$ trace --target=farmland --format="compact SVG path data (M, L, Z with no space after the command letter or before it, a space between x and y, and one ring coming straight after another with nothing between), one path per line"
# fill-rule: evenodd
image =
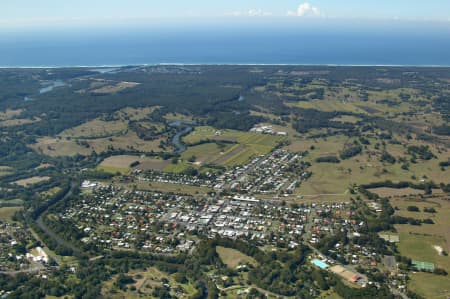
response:
M94 151L100 153L105 152L109 149L114 148L112 149L135 150L145 152L150 152L152 151L157 152L162 150L159 146L162 139L158 140L146 141L141 139L133 132L127 132L126 134L107 138L107 137L82 140L82 142L74 139L45 137L38 139L38 143L29 146L42 154L54 157L67 156L73 156L77 154L88 155Z
M50 180L50 177L46 176L40 177L42 176L34 176L36 177L32 177L28 178L19 180L14 182L14 184L25 187L30 186L31 186L38 183L43 182Z
M429 218L433 220L434 224L417 226L405 225L398 225L397 229L402 233L415 233L427 236L435 236L444 241L443 247L446 251L450 251L450 233L447 228L450 224L450 220L448 216L450 212L450 201L443 199L429 199L425 200L402 198L396 198L391 200L391 204L398 209L396 214L406 217L411 217L420 219ZM419 208L419 212L412 212L407 210L407 206L416 206ZM424 208L434 208L437 213L430 213L424 212ZM449 271L450 269L450 263L449 265Z
M146 170L151 169L161 170L165 168L170 162L161 159L153 158L143 156L123 155L118 155L116 156L112 156L105 159L99 164L99 167L115 169L120 169L128 171L132 169L131 164L138 162L134 167L138 169Z
M7 175L13 172L13 169L11 167L5 166L0 166L0 177L3 176Z
M24 208L22 207L0 207L0 221L3 222L11 222L12 220L13 215L18 211L20 211Z
M76 127L68 129L62 132L58 135L64 138L70 137L73 138L81 138L85 137L89 138L102 137L106 137L121 134L127 129L127 125L122 121L104 121L99 119L95 119L97 120L90 121Z
M407 224L403 225L397 225L396 228L400 234L400 242L398 246L400 252L407 257L417 260L435 263L437 267L450 271L450 258L439 253L438 249L442 249L446 252L450 252L450 234L447 228L450 224L448 216L450 212L450 204L448 200L436 199L422 200L403 198L395 198L390 201L397 209L396 214L406 217L412 217L416 219L420 219L431 218L435 224L423 224L420 226L415 226ZM444 298L450 294L450 289L441 287L450 284L450 278L447 276L440 276L424 273L413 273L410 287L419 294L428 298ZM419 208L419 212L412 212L407 210L407 206L415 206ZM436 213L428 213L424 212L424 208L431 208L435 209Z

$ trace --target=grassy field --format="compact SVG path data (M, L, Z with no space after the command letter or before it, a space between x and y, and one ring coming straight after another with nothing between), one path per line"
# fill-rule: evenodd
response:
M131 172L131 168L123 168L119 167L107 166L98 165L96 168L97 170L113 174L119 174L123 175L128 174Z
M248 132L244 132L232 130L218 130L212 127L205 126L201 127L196 127L195 130L183 138L183 141L188 144L194 144L204 140L227 141L235 142L237 144L229 145L217 152L218 148L212 148L212 145L204 146L203 150L207 148L213 150L212 159L207 160L206 162L218 164L225 166L234 166L243 164L249 161L253 156L267 154L275 147L277 143L286 139L284 137ZM205 153L200 147L200 155ZM204 158L208 159L207 155L203 155Z
M187 161L190 157L195 156L196 158L195 162L199 162L202 164L210 163L216 161L219 157L223 156L225 152L233 146L233 144L224 144L222 147L215 143L205 143L198 145L194 146L190 146L186 151L182 153L181 158Z
M133 148L139 151L148 152L152 151L157 152L161 151L162 149L158 147L161 140L157 139L152 141L145 141L141 139L137 136L135 132L130 131L124 135L111 138L104 138L94 139L88 142L91 148L97 152L102 152L107 151L108 147L112 147L118 149L129 149Z
M23 113L24 110L20 109L9 109L9 108L3 111L0 111L0 120L6 120L19 116Z
M0 177L8 175L12 173L13 172L13 168L6 166L0 166Z
M152 158L143 156L127 155L119 155L115 156L112 156L105 159L99 164L100 167L113 168L123 169L130 170L130 164L136 161L140 163L134 168L145 170L150 169L161 170L165 168L171 161L168 161L156 158Z
M148 106L150 107L145 107L137 108L127 107L120 110L115 113L114 115L119 118L123 120L140 121L145 119L148 118L151 113L155 110L161 107L157 106Z
M48 198L56 194L61 191L61 188L57 186L55 187L54 187L46 191L41 193L41 196L44 198Z
M443 247L447 252L450 252L450 230L448 229L450 226L450 201L443 199L439 199L417 200L405 198L397 198L390 201L392 206L397 207L398 209L395 214L406 217L411 217L419 219L431 218L435 224L427 224L419 226L403 225L397 225L396 228L400 233L409 234L409 233L416 234L420 234L426 236L433 236L439 238L444 242ZM419 213L406 211L408 206L415 206L419 207L420 211ZM423 212L424 207L432 207L438 212L433 214ZM446 257L449 261L448 270L450 273L450 258Z
M358 92L357 92L345 87L341 88L331 88L325 87L324 99L320 100L300 101L296 103L286 103L287 105L294 106L306 109L315 109L328 112L337 111L370 114L396 114L411 111L413 106L408 103L401 101L400 94L405 92L412 95L412 100L419 100L421 99L414 90L399 89L376 91L370 91L368 97L368 101L362 101ZM396 105L389 105L381 101L385 100L394 101ZM319 88L324 86L315 86Z
M58 135L64 137L78 138L87 137L89 138L98 137L110 136L120 134L126 131L127 127L127 123L121 120L115 121L107 121L96 119L66 130L65 130Z
M365 113L365 111L353 103L348 103L337 100L326 100L328 101L320 100L316 100L312 101L303 101L295 103L288 103L289 106L293 106L306 109L314 109L323 111L327 112L338 111L358 113Z
M18 211L22 210L24 208L22 207L1 207L0 210L0 221L5 222L11 222L12 220L12 216Z
M0 127L8 127L17 126L34 123L38 122L42 119L36 118L25 118L23 119L9 119L2 121L0 121Z
M391 205L396 208L396 215L420 219L431 218L435 224L422 224L421 226L405 225L396 225L395 227L399 233L400 239L398 246L400 253L405 256L416 260L435 263L436 266L444 269L450 273L450 257L439 254L437 246L448 252L450 251L450 217L450 203L448 200L435 198L424 200L408 197L406 198L394 198L390 200ZM420 273L411 273L411 280L409 284L410 289L427 298L447 298L450 294L450 283L450 277L418 272ZM407 206L417 206L421 212L413 212L407 211ZM430 208L433 207L437 213L424 213L424 207Z
M447 276L440 276L427 273L419 272L411 274L411 279L408 284L409 288L418 294L426 298L442 299L446 299L450 297L450 278Z
M404 255L410 258L415 260L435 263L437 267L438 266L447 270L450 270L450 258L446 256L439 255L438 251L433 247L436 246L445 247L445 239L439 236L425 235L420 234L411 232L403 232L399 234L400 240L398 247L399 251ZM433 225L427 224L431 226Z
M244 254L237 250L220 246L217 246L216 249L217 252L222 261L229 267L234 270L238 265L243 264L250 264L255 266L257 265L257 261L251 257Z
M247 133L233 130L219 130L209 126L194 127L196 128L191 133L183 137L183 141L187 144L194 144L204 140L217 140L234 141L236 142L238 138Z
M34 185L34 184L50 180L50 177L46 176L34 176L36 177L32 177L25 179L18 180L12 183L14 184L25 187L27 186Z
M391 164L380 162L380 150L375 149L375 145L382 142L374 137L368 137L371 144L364 148L362 154L356 156L346 160L341 160L339 164L327 163L320 163L316 162L316 158L327 156L334 156L339 157L339 153L343 148L345 143L352 143L355 139L340 135L326 138L305 138L294 141L289 145L284 147L285 149L296 152L309 151L304 160L311 162L312 166L308 169L314 174L308 180L304 181L300 187L296 190L296 194L308 195L327 194L341 194L346 191L349 185L354 183L359 184L364 184L376 181L381 181L390 180L395 182L402 181L408 181L420 183L419 179L425 177L438 183L442 182L449 183L449 179L443 176L443 172L438 165L438 161L443 160L443 158L434 159L417 163L411 163L408 170L402 169L400 163ZM407 157L403 146L394 144L386 144L386 150L396 157ZM400 190L379 189L378 191L386 195L398 195L413 194L422 192L408 189ZM432 145L431 148L434 153L438 155L438 149ZM417 141L411 141L410 144L414 144L423 145L424 143ZM445 151L440 155L445 156Z
M165 115L164 116L164 117L166 120L170 122L171 121L181 120L184 121L191 121L193 120L192 116L178 113L169 113Z
M63 156L73 156L77 154L88 155L93 151L88 148L77 144L75 140L71 139L70 140L50 137L37 138L37 143L29 145L29 147L38 152L45 155L54 157Z
M126 150L133 149L144 152L159 152L163 150L159 146L161 139L158 139L150 141L144 141L137 136L135 132L129 131L124 135L107 138L101 138L89 139L83 140L88 143L88 147L78 144L74 139L46 137L38 139L36 144L29 145L31 148L45 155L52 156L73 156L77 154L88 155L93 151L100 153L107 151L111 147L118 149L122 149Z
M164 139L157 139L148 141L140 139L134 131L129 130L128 125L129 121L141 121L142 126L149 126L156 127L157 130L164 130L163 125L145 121L149 116L157 107L130 108L128 107L118 111L113 114L113 120L106 121L99 118L86 122L78 126L64 130L57 136L50 136L39 138L35 144L30 144L29 147L42 154L56 157L60 156L89 155L94 151L101 154L109 149L137 150L143 152L159 152L163 150L159 148L160 142ZM173 149L169 147L165 150L170 151Z
M343 116L336 117L330 120L335 121L346 123L356 123L361 120L361 118L349 115L341 115Z
M18 198L14 199L8 200L0 200L0 208L3 205L11 205L18 206L23 204L23 200Z
M139 85L139 83L133 82L120 82L113 84L109 84L96 89L91 90L89 91L95 94L113 94L126 89L135 87Z

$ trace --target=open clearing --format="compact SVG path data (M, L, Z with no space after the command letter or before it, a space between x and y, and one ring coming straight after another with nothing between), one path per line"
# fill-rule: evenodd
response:
M105 138L88 139L83 140L88 146L81 145L77 140L64 138L55 138L49 137L39 138L36 144L28 145L33 149L45 155L57 157L58 156L73 156L78 154L85 155L89 155L94 151L98 153L106 152L110 148L128 150L132 149L144 152L159 152L163 150L159 146L161 139L157 139L150 141L143 140L138 137L135 132L129 132L124 135Z
M60 187L56 186L56 187L51 188L48 190L41 193L41 196L44 198L48 198L55 195L56 194L62 190Z
M100 163L100 167L109 167L116 168L129 169L131 164L134 162L140 162L135 168L145 170L150 169L161 170L165 168L170 162L162 159L138 156L130 155L118 155L116 156L112 156L105 159Z
M341 116L333 118L332 121L336 121L346 123L356 123L362 119L360 118L355 116L347 115L341 115Z
M448 253L450 249L450 217L450 201L443 199L438 199L416 200L408 198L395 198L390 200L392 206L397 207L396 214L406 217L412 217L418 219L431 218L435 224L423 224L419 226L415 226L407 224L403 225L396 225L395 227L399 233L400 241L398 244L398 249L402 255L416 260L435 263L436 266L450 272L450 257L439 254L435 247L440 247ZM411 274L411 280L409 284L410 289L427 298L447 298L450 294L450 277L418 272ZM417 206L421 212L411 212L407 211L407 206ZM427 213L423 212L424 207L434 208L437 213Z
M128 82L122 81L124 82L119 82L115 84L111 84L95 89L94 89L89 92L96 94L111 94L119 92L124 90L128 88L132 88L138 86L139 84L140 83L132 82Z
M1 207L0 210L0 221L5 222L11 222L12 220L12 216L18 211L22 210L24 208L22 207Z
M329 112L333 111L356 112L354 113L375 114L400 113L409 111L413 108L408 102L402 101L400 96L403 92L411 95L410 101L417 101L423 99L416 90L403 88L383 90L381 91L368 91L368 101L362 101L359 92L346 87L339 88L333 87L327 87L320 84L316 84L315 87L325 87L324 100L319 100L301 101L297 103L287 103L290 105L295 105L302 108L312 109L316 109ZM309 86L314 88L314 84ZM389 98L389 102L385 101ZM394 105L390 103L396 103Z
M409 288L418 294L426 298L445 299L449 298L450 294L450 276L441 276L428 273L421 272L417 272L410 275L411 279L408 284Z
M29 145L29 147L38 152L45 155L53 157L64 156L74 156L78 154L84 155L88 155L93 151L87 148L76 143L76 141L72 140L48 137L37 138L37 143Z
M17 126L34 123L38 122L42 119L36 118L29 118L27 119L10 119L2 121L0 121L0 127L8 127Z
M169 275L160 271L156 267L151 267L144 271L140 271L134 270L126 273L127 276L131 276L135 282L127 285L129 290L124 291L117 288L114 284L117 278L116 274L111 279L103 284L102 293L104 297L113 299L132 298L130 299L139 298L157 298L155 297L151 296L156 287L163 287L163 280L168 280L171 287L175 289L179 288L183 290L184 295L179 298L188 298L195 292L195 288L189 284L183 284L179 283L174 279L174 275ZM171 295L175 296L175 292L171 291ZM130 290L131 286L135 288L135 290Z
M219 145L215 143L205 143L198 145L194 146L190 146L180 157L187 160L193 156L197 157L195 161L204 164L214 162L212 163L217 163L218 158L222 157L226 151L234 145L232 144L227 144Z
M237 250L220 246L217 246L216 249L217 252L222 261L229 267L234 270L238 265L243 264L250 264L255 266L259 263L253 258L244 254Z
M8 175L12 173L13 171L14 170L10 167L6 166L0 166L0 177Z
M12 183L23 187L29 186L42 182L47 181L51 179L49 176L34 176L36 177L32 177L25 179L18 180Z
M142 120L147 119L152 112L161 107L157 106L148 106L150 107L145 107L137 108L127 107L120 110L113 114L123 120L139 121Z
M442 182L449 183L438 165L439 159L434 159L410 165L408 170L402 169L400 163L391 164L380 162L380 151L374 147L380 140L373 138L368 138L371 144L363 149L363 153L354 157L344 160L337 164L331 163L319 163L315 160L320 157L331 156L339 157L340 152L346 143L352 143L355 139L340 135L323 138L307 138L295 141L283 148L295 152L308 152L304 159L313 165L308 169L313 173L309 179L303 182L300 187L296 189L296 194L304 194L308 195L321 194L341 194L345 192L351 184L365 184L376 181L383 181L390 180L394 182L403 181L408 181L420 184L419 178L426 177L438 183ZM421 194L422 190L380 188L379 191L386 195L400 196L408 194ZM400 145L386 144L387 151L397 157L405 156L405 148ZM438 152L434 148L433 152Z
M445 251L450 252L450 229L449 231L450 223L450 201L447 199L437 199L417 200L411 199L395 198L390 201L392 206L398 208L396 215L407 217L411 217L419 219L431 218L435 224L425 224L420 226L404 225L397 225L396 228L400 233L407 233L420 234L428 236L435 236L443 240L443 247ZM406 211L408 206L415 206L419 207L420 211L419 213ZM432 207L438 212L434 213L424 213L423 211L424 207ZM446 257L449 261L448 270L450 273L450 257ZM430 249L435 253L437 252L433 249ZM442 245L440 244L431 244L434 245Z
M209 140L234 142L234 146L228 146L220 152L216 159L212 159L208 160L209 163L220 164L220 165L233 167L234 166L243 164L247 162L256 155L263 155L269 153L276 145L279 142L286 139L286 137L275 136L250 132L243 132L232 130L219 130L212 127L205 126L201 127L196 127L195 130L183 138L183 141L188 144L195 144L200 142Z
M409 233L403 232L399 234L400 238L400 242L398 244L398 249L403 255L415 260L435 263L439 267L446 269L448 271L450 271L450 257L446 256L439 255L433 246L445 246L445 238L437 236L425 235L414 233Z
M171 121L179 121L177 120L186 121L191 121L193 120L192 116L178 113L169 113L165 115L164 114L164 119L165 119L170 122Z
M98 119L93 120L72 128L64 130L59 136L64 137L83 138L81 137L89 138L110 136L120 134L125 132L127 128L127 123L122 121L106 121Z
M137 136L135 132L129 132L125 135L109 138L104 138L89 140L88 142L91 148L92 149L99 153L107 151L108 147L112 147L116 149L123 149L125 150L130 149L134 149L143 152L152 152L150 151L158 152L163 150L159 146L161 139L157 139L150 141L146 141L141 139Z
M24 110L20 109L7 109L3 111L0 111L0 120L7 120L18 116L22 114Z

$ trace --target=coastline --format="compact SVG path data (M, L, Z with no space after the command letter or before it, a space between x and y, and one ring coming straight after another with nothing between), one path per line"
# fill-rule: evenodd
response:
M450 68L450 65L405 64L406 65L398 64L316 64L294 63L218 63L186 63L170 62L168 63L153 63L149 64L145 63L141 64L122 64L100 65L72 65L50 66L0 66L0 69L51 69L74 68L113 68L136 67L172 66L288 66L311 67L376 67L409 68Z

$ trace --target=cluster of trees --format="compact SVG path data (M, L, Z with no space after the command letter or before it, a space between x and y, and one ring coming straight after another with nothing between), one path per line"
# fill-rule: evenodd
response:
M435 156L430 150L428 145L422 145L418 146L414 145L411 145L407 147L407 152L414 157L413 158L413 159L417 157L423 160L430 160L437 157Z
M443 161L439 163L439 166L444 168L445 167L449 167L450 165L450 160L446 160L448 161Z
M326 156L322 157L317 157L315 161L319 163L340 163L340 161L338 157L334 156Z
M381 182L374 182L366 184L360 186L361 188L362 189L366 189L361 191L368 193L367 188L368 189L384 187L391 188L401 189L404 188L411 188L425 191L425 194L431 194L433 188L437 188L438 187L435 183L431 182L427 182L420 184L405 181L401 181L397 183L388 180Z
M157 138L163 134L166 133L167 129L166 127L164 130L159 130L156 126L152 125L153 126L146 127L135 121L131 121L133 122L129 122L129 129L135 131L139 138L143 140L153 140Z
M360 154L362 151L362 147L361 145L357 143L352 143L354 144L345 144L343 149L340 152L340 158L344 160L355 156Z
M237 113L232 111L228 112L217 111L213 113L212 112L207 124L220 129L233 129L237 130L246 131L250 130L255 124L260 123L265 121L265 117L250 115L249 111L245 112Z
M293 128L300 133L305 133L312 129L328 128L332 128L339 129L347 131L351 131L355 128L354 124L335 121L331 120L334 118L343 115L352 115L351 113L339 112L326 112L313 109L304 109L297 108L291 109L295 114L295 118L293 121Z
M383 151L381 156L380 159L381 162L386 162L391 164L395 164L396 162L396 158L392 155L386 151Z
M445 124L443 125L434 127L433 130L434 133L439 135L450 136L450 126Z

